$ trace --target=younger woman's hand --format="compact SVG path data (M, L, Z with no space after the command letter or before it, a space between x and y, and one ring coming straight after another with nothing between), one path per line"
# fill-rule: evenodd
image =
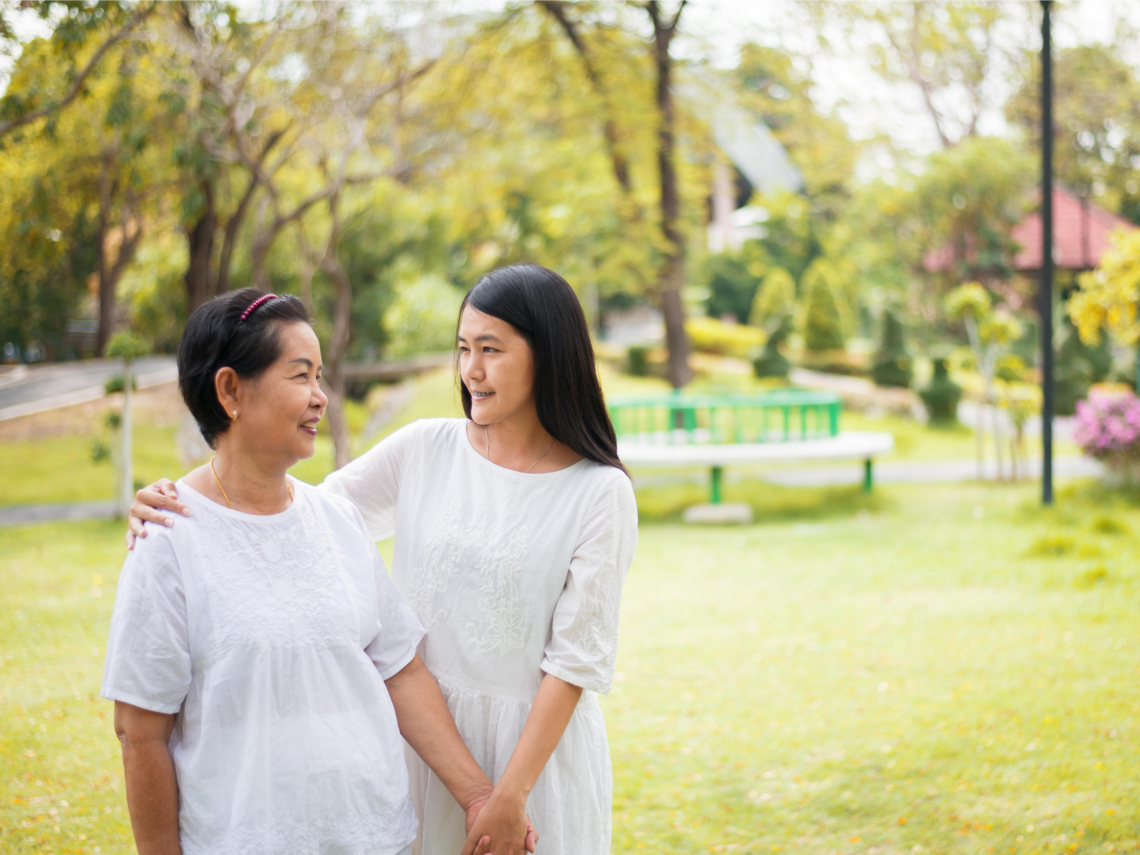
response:
M469 836L479 814L489 799L492 793L487 791L487 794L480 797L470 804L465 813L465 829ZM528 853L534 853L538 839L538 834L529 816L525 814L527 833L525 841L525 848ZM473 855L492 855L490 845L490 838L485 835L477 843Z
M495 855L521 855L525 852L534 852L537 835L525 812L525 800L513 799L497 790L483 805L472 805L468 813L468 837L461 855L482 855L489 852Z
M128 548L133 550L136 537L146 537L144 522L148 521L167 526L173 526L174 520L159 512L159 508L186 516L190 516L190 509L177 501L177 491L174 483L168 479L161 479L137 492L136 497L130 508L126 540Z

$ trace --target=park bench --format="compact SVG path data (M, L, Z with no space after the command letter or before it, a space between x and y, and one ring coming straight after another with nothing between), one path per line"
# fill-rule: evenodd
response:
M869 492L873 486L873 458L891 451L895 443L890 433L840 431L841 399L832 392L787 389L759 395L686 395L678 393L648 397L613 398L608 407L617 434L619 455L626 465L662 467L707 467L710 472L709 505L689 509L685 519L719 521L751 519L749 506L726 506L722 501L723 470L730 465L843 460L862 460L864 464L863 489Z

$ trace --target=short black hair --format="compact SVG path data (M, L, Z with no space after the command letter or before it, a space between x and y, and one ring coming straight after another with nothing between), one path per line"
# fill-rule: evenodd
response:
M491 271L472 287L460 306L460 317L467 306L507 322L528 341L534 357L534 391L537 414L541 424L553 437L587 459L626 471L618 456L616 437L597 374L596 363L587 321L576 294L564 278L547 268L532 264L518 264ZM467 417L471 417L471 394L459 377L462 406Z
M267 295L255 288L244 288L221 295L206 302L191 315L183 334L177 354L178 379L180 391L204 438L211 448L216 448L217 436L229 429L231 418L218 399L215 387L215 376L222 367L230 367L242 379L253 379L260 375L281 356L280 330L286 324L296 322L311 324L311 313L306 303L294 295L279 295L260 304L242 321L242 316L254 302Z

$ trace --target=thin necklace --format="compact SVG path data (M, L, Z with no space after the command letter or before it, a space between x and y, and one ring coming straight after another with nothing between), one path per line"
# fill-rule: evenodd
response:
M228 497L228 495L222 486L214 468L214 458L212 458L210 462L210 468L216 483L226 502L228 508L233 509L233 507ZM293 490L289 481L287 480L286 482L291 502L294 500Z
M529 474L538 463L549 454L552 449L555 440L552 436L552 441L546 450L539 456L523 474ZM485 436L486 442L485 451L485 455L488 460L492 462L490 455L490 448L489 425L485 426Z

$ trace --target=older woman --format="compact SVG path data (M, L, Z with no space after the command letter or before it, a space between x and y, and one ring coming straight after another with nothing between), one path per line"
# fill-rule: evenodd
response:
M131 820L139 853L390 855L407 850L417 831L401 734L446 786L472 822L493 788L464 745L438 687L415 651L425 630L392 585L360 513L349 500L290 479L285 470L313 453L316 427L328 402L319 385L322 355L303 302L244 289L219 297L193 313L180 346L178 360L181 393L217 457L178 482L178 493L194 514L177 528L159 528L130 555L121 575L112 623L102 694L115 702L115 725L122 747ZM480 852L487 852L492 838L482 836Z
M413 797L421 819L421 835L413 851L425 855L471 854L485 834L495 839L495 855L519 855L524 834L523 808L542 833L539 855L606 855L610 852L612 780L606 730L597 695L608 691L614 678L622 586L637 544L637 512L632 485L617 455L616 439L598 380L588 326L574 291L560 275L536 265L521 265L494 270L473 287L462 304L457 335L460 393L467 419L426 419L399 430L326 480L321 491L344 496L358 508L372 538L395 536L393 580L428 631L419 649L445 697L466 742L497 788L470 828L448 782L435 772L428 756L409 756ZM132 534L146 535L141 519L167 523L151 506L179 511L182 493L167 482L141 492L133 508Z

